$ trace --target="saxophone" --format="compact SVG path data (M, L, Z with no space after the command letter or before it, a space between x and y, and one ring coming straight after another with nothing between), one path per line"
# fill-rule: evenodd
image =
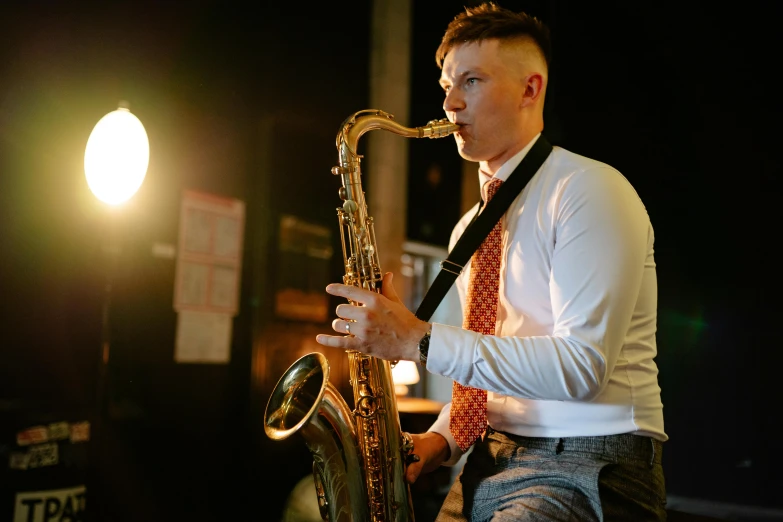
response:
M409 486L404 479L405 465L415 459L411 436L401 431L391 372L392 363L354 351L348 351L351 386L353 390L355 409L351 410L329 380L330 367L324 355L316 352L304 356L292 364L275 386L266 408L264 423L267 436L274 440L283 440L296 433L301 433L313 457L313 474L321 517L332 522L405 522L414 520ZM440 138L455 132L459 126L444 119L430 121L426 126L409 128L395 122L392 115L378 110L364 110L349 116L342 124L336 140L340 163L331 170L343 180L338 193L344 204L337 209L345 268L344 283L377 292L381 291L382 276L372 218L368 214L361 182L360 156L357 152L358 139L368 131L380 129L409 138Z

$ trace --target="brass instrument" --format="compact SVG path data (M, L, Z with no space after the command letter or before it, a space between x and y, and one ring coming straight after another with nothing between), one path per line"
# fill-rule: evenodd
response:
M321 353L311 353L297 360L282 376L272 393L265 412L265 432L271 439L282 440L300 431L314 459L313 472L321 516L325 520L336 521L408 522L414 519L409 487L404 478L405 467L413 449L411 435L401 432L390 362L349 350L350 384L353 390L355 409L351 410L329 380L329 363ZM341 176L343 186L338 190L344 205L337 209L345 267L344 283L380 293L383 274L380 268L372 218L368 214L361 180L360 157L357 153L358 139L368 131L379 129L410 138L440 138L455 132L460 127L444 119L431 121L423 127L409 128L395 122L392 115L378 110L364 110L353 114L343 122L336 140L340 164L332 169L333 174Z

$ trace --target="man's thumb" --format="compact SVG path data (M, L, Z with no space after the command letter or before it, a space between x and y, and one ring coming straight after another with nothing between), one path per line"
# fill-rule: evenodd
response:
M405 478L408 483L411 484L415 483L422 470L422 466L421 462L416 462L408 465L405 474Z
M386 272L384 276L382 284L382 294L389 299L397 302L401 302L392 284L393 276L393 272Z

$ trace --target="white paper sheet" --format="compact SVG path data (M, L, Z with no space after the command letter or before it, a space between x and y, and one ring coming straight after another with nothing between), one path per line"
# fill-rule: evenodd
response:
M233 318L238 312L245 212L244 201L193 191L185 191L182 197L173 306L178 314L174 361L182 363L227 363L230 359Z
M181 311L178 315L175 356L175 361L182 363L227 363L230 359L230 350L232 327L232 319L230 315L211 312L199 312Z

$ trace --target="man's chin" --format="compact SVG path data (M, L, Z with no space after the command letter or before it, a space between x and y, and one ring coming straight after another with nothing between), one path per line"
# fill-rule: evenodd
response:
M470 148L465 146L464 141L457 144L458 152L460 156L464 159L468 161L475 162L479 161L471 152Z

